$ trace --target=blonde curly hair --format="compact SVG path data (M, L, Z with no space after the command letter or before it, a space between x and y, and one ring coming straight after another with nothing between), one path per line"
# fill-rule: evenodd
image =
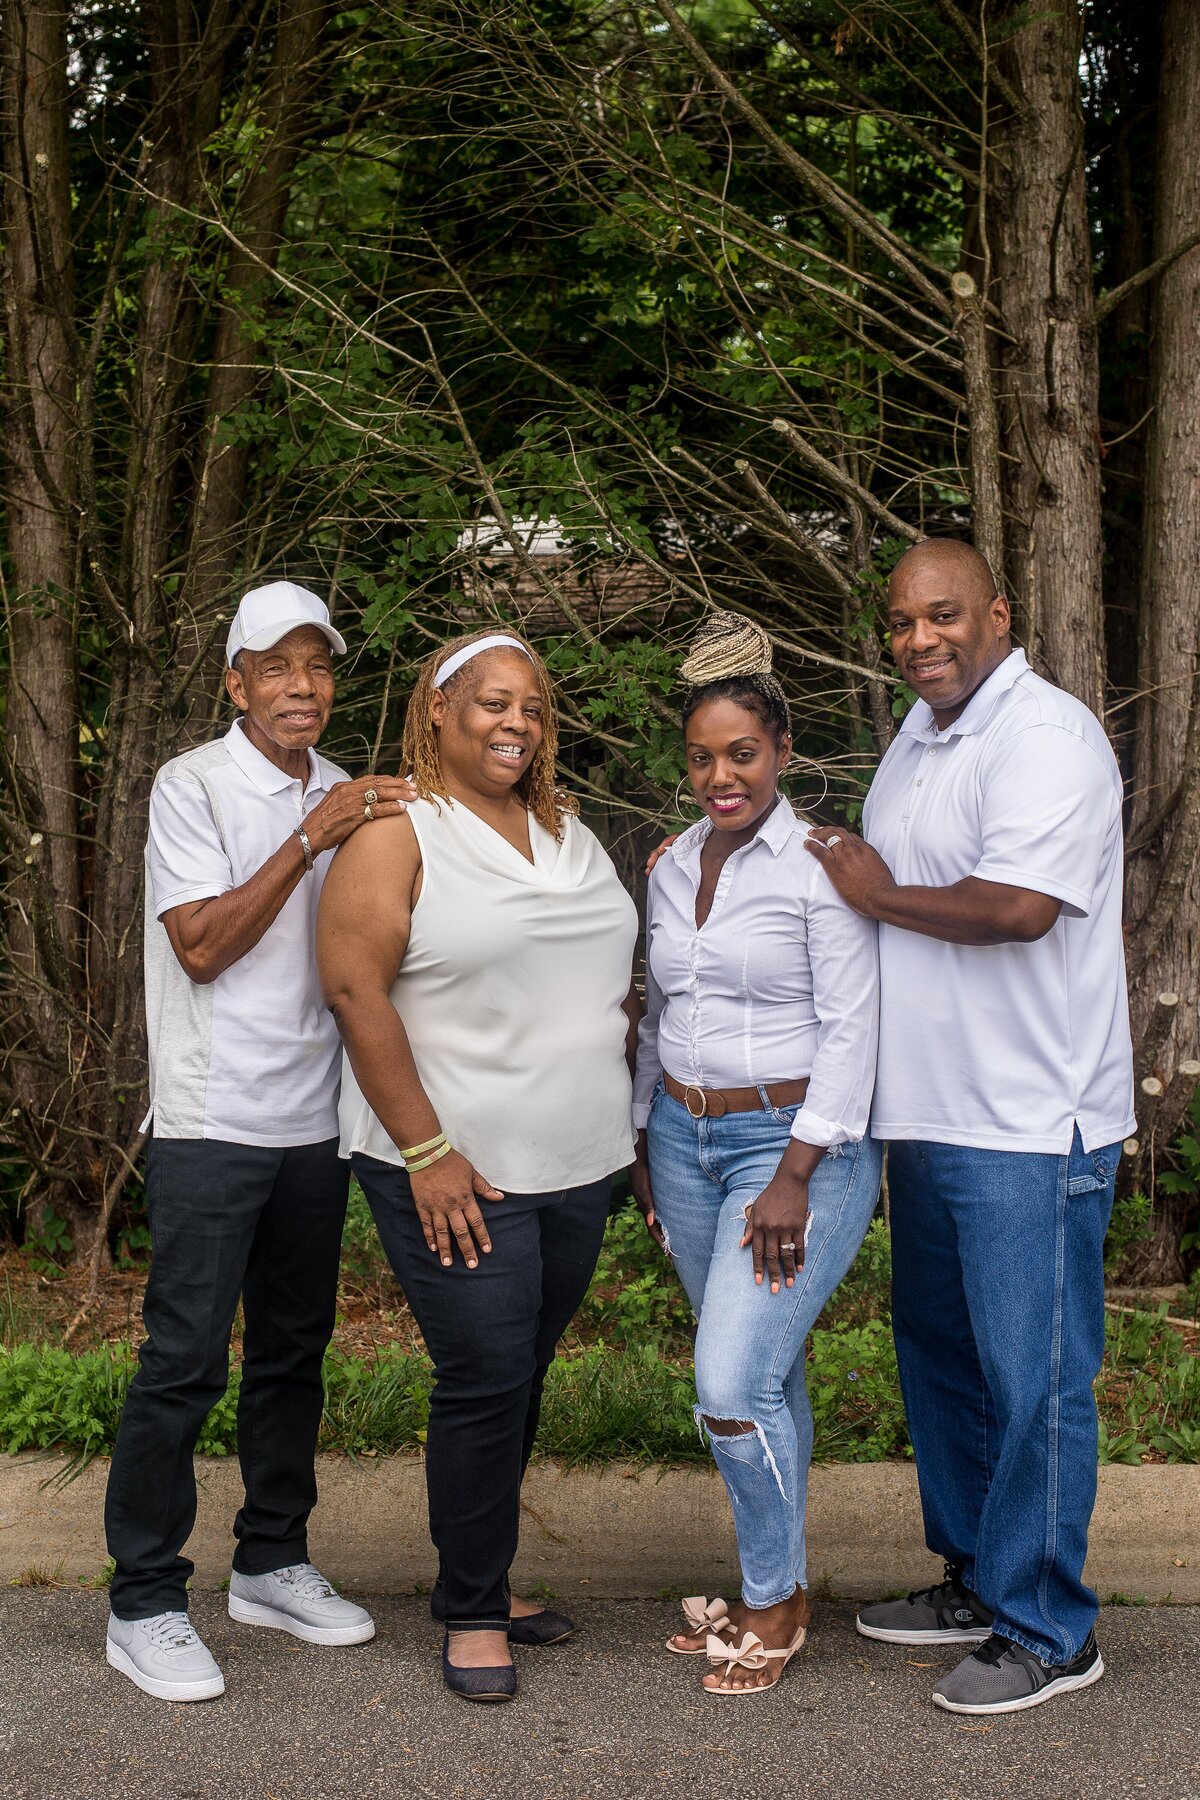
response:
M403 765L422 798L448 800L439 755L437 730L431 716L435 674L448 657L483 638L495 634L492 626L454 639L423 660L408 706L402 740ZM510 632L529 654L542 704L542 740L529 765L515 785L515 793L537 821L557 838L561 838L564 818L578 809L574 802L556 786L555 774L558 740L558 711L554 685L543 659L520 633ZM470 675L478 676L482 659L470 659L443 684L442 692L452 701L473 691Z

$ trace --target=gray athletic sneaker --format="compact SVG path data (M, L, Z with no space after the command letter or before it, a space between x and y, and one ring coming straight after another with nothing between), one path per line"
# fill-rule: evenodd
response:
M307 1642L329 1646L353 1645L367 1641L375 1636L375 1624L367 1610L340 1597L328 1581L308 1562L252 1577L234 1570L230 1580L228 1610L231 1618L246 1623L284 1630Z
M1046 1662L1016 1643L996 1633L938 1682L932 1697L936 1706L955 1713L978 1714L1006 1713L1037 1706L1063 1692L1079 1689L1098 1681L1105 1671L1094 1633L1090 1633L1082 1649L1074 1659L1058 1666Z
M178 1702L192 1702L216 1699L224 1693L224 1681L219 1667L195 1630L186 1612L166 1612L144 1620L124 1621L110 1615L105 1656L109 1665L123 1673L143 1691L156 1698Z
M861 1609L856 1618L856 1629L864 1636L888 1643L918 1645L986 1642L991 1633L993 1614L960 1580L961 1569L946 1563L943 1582L923 1590L911 1591L905 1599L872 1604Z

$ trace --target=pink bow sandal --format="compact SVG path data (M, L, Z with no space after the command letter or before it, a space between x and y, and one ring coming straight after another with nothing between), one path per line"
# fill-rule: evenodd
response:
M720 1641L720 1634L732 1632L734 1623L729 1619L727 1602L719 1597L711 1601L704 1596L683 1598L681 1602L688 1632L697 1636L704 1634L705 1640L692 1647L684 1647L676 1643L673 1638L666 1641L666 1649L672 1653L687 1656L706 1654L708 1642Z
M789 1661L803 1645L807 1636L807 1626L799 1626L787 1648L767 1649L756 1634L747 1632L739 1646L724 1642L715 1634L708 1637L707 1656L715 1671L721 1664L725 1665L723 1681L715 1687L704 1687L704 1692L725 1697L741 1697L768 1692L779 1680ZM754 1672L765 1670L773 1660L780 1663L779 1671L772 1682L755 1686L734 1687L726 1684L734 1669L742 1668Z

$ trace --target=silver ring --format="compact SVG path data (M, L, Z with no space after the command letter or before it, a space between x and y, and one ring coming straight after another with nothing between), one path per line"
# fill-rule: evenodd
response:
M835 844L840 844L844 841L841 836L837 834L833 834L826 841L826 848L832 848Z
M793 1242L789 1242L785 1243L781 1243L779 1247L781 1251L786 1251L795 1252L797 1245Z

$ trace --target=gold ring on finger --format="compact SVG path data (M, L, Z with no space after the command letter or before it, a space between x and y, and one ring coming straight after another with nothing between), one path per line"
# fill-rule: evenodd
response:
M366 790L364 795L365 803L369 806L374 806L378 801L378 795L376 790L372 786Z
M368 821L373 821L374 815L372 805L368 799L364 806L364 818Z

